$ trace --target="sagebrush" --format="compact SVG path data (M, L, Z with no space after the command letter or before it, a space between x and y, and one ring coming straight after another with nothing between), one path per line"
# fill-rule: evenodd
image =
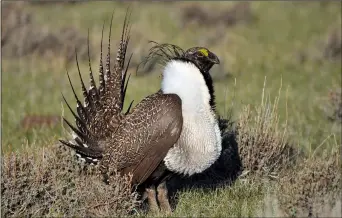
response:
M45 148L40 148L33 152L32 149L18 153L10 153L3 156L2 159L1 203L2 215L6 217L31 216L90 216L94 217L105 216L121 216L128 215L138 204L136 192L131 192L130 181L130 177L122 177L118 175L111 177L111 186L105 184L95 167L83 165L76 161L75 156L70 151L59 145L52 145Z

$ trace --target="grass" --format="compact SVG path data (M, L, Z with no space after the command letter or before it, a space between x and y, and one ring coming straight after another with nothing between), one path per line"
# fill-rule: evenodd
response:
M162 3L144 3L132 2L132 35L130 47L136 61L146 54L148 40L173 43L186 48L210 41L210 44L203 44L219 56L224 68L232 76L215 82L215 89L219 113L223 115L231 108L234 120L241 124L245 115L249 116L243 132L254 138L266 130L265 138L272 141L266 144L271 147L275 144L281 147L287 144L303 152L308 156L313 153L319 156L341 146L341 123L329 121L322 108L323 100L328 94L330 89L341 88L341 62L327 60L321 57L320 42L326 40L331 30L341 26L340 2L331 2L324 6L318 2L303 3L285 2L251 2L251 9L257 18L254 22L227 28L221 25L203 26L192 22L182 29L184 23L180 10L194 3L214 11L223 11L232 6L233 2L206 2L196 3L184 2ZM67 67L75 86L76 90L80 91L75 64L65 66L58 55L54 61L33 54L26 57L2 58L2 155L8 155L12 151L21 151L29 148L33 150L53 144L65 134L61 124L49 129L45 127L23 130L20 126L20 121L28 114L47 115L64 115L70 119L72 115L64 110L66 106L62 104L61 91L71 102L73 98L65 72ZM260 211L260 200L277 189L277 184L266 188L262 180L248 178L247 180L240 179L230 187L225 187L209 192L200 189L180 192L179 199L174 215L217 216L252 216L266 214ZM107 23L114 8L115 9L112 39L117 39L128 3L116 2L88 2L71 5L63 4L42 6L27 4L24 10L34 15L33 20L43 28L58 32L58 29L67 26L75 27L82 34L86 35L89 28L92 47L91 53L97 56L92 61L93 69L97 69L98 63L99 45L103 20ZM128 91L127 103L134 99L135 103L158 89L160 80L155 74L132 77ZM84 78L88 78L88 65L83 60L80 65ZM262 129L260 125L267 123L265 116L271 119L270 129ZM298 54L303 51L307 54L307 61L299 61ZM263 143L250 143L246 148L257 144L259 149ZM276 106L270 115L266 108ZM274 215L279 215L279 211L268 212ZM221 32L220 37L215 39L215 34ZM240 140L239 148L245 145ZM276 99L276 104L270 101ZM135 73L132 67L131 73Z
M254 212L260 207L260 199L263 195L262 188L248 184L244 184L239 182L228 188L219 188L215 190L208 193L202 190L196 191L190 191L181 193L179 197L180 197L179 205L174 212L173 216L177 217L182 216L186 216L205 217L209 215L215 217L220 217L227 216L227 211L229 211L229 216L234 217L244 217L253 216ZM193 199L199 199L196 201Z
M341 168L340 153L336 151L326 153L330 158L324 158L315 156L315 154L311 154L310 157L299 163L294 168L294 174L290 175L285 170L280 178L279 185L278 196L281 204L285 206L284 210L288 212L289 215L304 216L311 213L314 216L329 216L323 205L333 205L329 210L332 210L334 204L337 204L337 199L340 200L341 188L341 176L340 172ZM330 211L330 217L334 213ZM339 172L335 173L337 169Z
M1 200L2 210L2 215L6 217L11 216L31 216L38 217L45 216L49 217L62 216L105 216L109 214L119 216L125 214L137 205L136 194L131 194L131 189L128 177L113 176L110 181L117 185L109 186L102 182L97 170L91 167L84 167L80 163L75 164L74 159L70 151L60 147L51 145L44 148L39 148L32 152L32 149L24 150L19 153L11 153L6 158L2 158L2 177L1 190L2 196Z

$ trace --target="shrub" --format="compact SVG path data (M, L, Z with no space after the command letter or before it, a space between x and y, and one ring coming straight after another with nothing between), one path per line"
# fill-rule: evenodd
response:
M279 126L279 117L277 113L277 110L279 98L276 98L273 104L271 103L269 98L264 99L264 91L263 91L261 104L252 111L250 105L245 106L239 117L237 124L237 137L239 152L242 162L244 170L243 176L248 173L271 176L278 172L282 168L286 166L290 163L290 159L295 156L295 150L287 142L287 136L286 127L282 129Z
M2 157L1 208L3 217L14 217L26 215L33 216L125 216L137 206L136 193L131 193L130 181L130 177L122 177L118 175L112 177L111 184L115 184L115 186L110 186L105 184L94 166L87 166L77 163L74 155L71 155L69 150L55 145L44 148L38 149L34 152L28 150L17 153L11 153L7 154Z
M342 199L338 199L341 195L341 171L340 156L337 151L335 152L327 158L314 157L310 157L297 164L292 170L284 170L281 174L279 182L279 196L278 194L279 201L285 213L289 216L321 216L325 217L334 215L333 207L340 203L336 202Z

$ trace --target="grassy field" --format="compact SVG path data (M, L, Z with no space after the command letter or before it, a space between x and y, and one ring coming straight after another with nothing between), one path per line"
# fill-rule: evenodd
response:
M232 110L233 121L240 123L246 113L246 106L252 111L250 121L245 123L251 129L260 127L258 121L262 113L265 120L269 115L265 112L269 106L275 106L270 129L264 138L271 138L268 134L276 134L276 139L283 136L287 144L303 152L306 158L304 162L317 163L316 158L334 158L332 153L341 148L341 121L330 121L326 112L330 108L329 95L330 90L338 90L341 94L341 57L326 57L333 31L337 30L341 39L341 2L301 2L254 2L234 14L230 10L237 3L231 2L183 2L155 3L88 2L84 3L47 5L24 4L23 11L31 16L31 28L50 33L62 38L63 28L71 28L76 34L86 38L88 29L90 34L93 69L97 69L102 25L106 19L106 36L111 12L115 10L112 36L115 46L120 33L127 6L131 5L133 10L131 20L132 25L130 51L134 53L133 66L130 71L133 75L128 90L128 102L134 99L135 103L159 89L160 68L156 67L153 73L140 76L135 75L135 66L147 53L149 47L148 40L172 43L184 48L200 45L207 47L219 56L223 66L215 66L215 89L219 113L227 116L227 111ZM65 134L62 125L58 122L50 128L43 126L25 129L22 122L25 117L35 115L43 116L50 115L71 117L62 101L61 91L71 103L73 98L66 74L67 68L78 91L80 86L74 60L65 61L65 52L70 50L73 56L73 44L65 40L66 48L53 54L34 51L25 55L6 55L6 49L2 54L2 155L28 148L35 150L53 144ZM270 196L282 186L270 185L263 179L240 179L231 186L219 188L208 193L202 190L193 190L181 192L174 216L210 216L281 216L282 212L274 206L263 211L265 196ZM9 37L8 44L25 44L31 35L25 37ZM86 59L81 59L80 67L84 78L88 78L88 65ZM323 170L332 166L338 166L332 171L336 174L341 167L332 160L332 165L317 168ZM82 53L87 48L81 39L77 50ZM227 24L231 19L236 19L236 24ZM341 215L341 210L328 215ZM262 134L256 130L255 135ZM277 145L286 143L280 141ZM322 212L320 216L327 215Z

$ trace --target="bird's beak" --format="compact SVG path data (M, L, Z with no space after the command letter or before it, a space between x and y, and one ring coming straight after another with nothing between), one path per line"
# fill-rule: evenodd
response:
M220 64L220 61L218 57L214 54L212 54L213 59L212 57L212 63L215 64Z

